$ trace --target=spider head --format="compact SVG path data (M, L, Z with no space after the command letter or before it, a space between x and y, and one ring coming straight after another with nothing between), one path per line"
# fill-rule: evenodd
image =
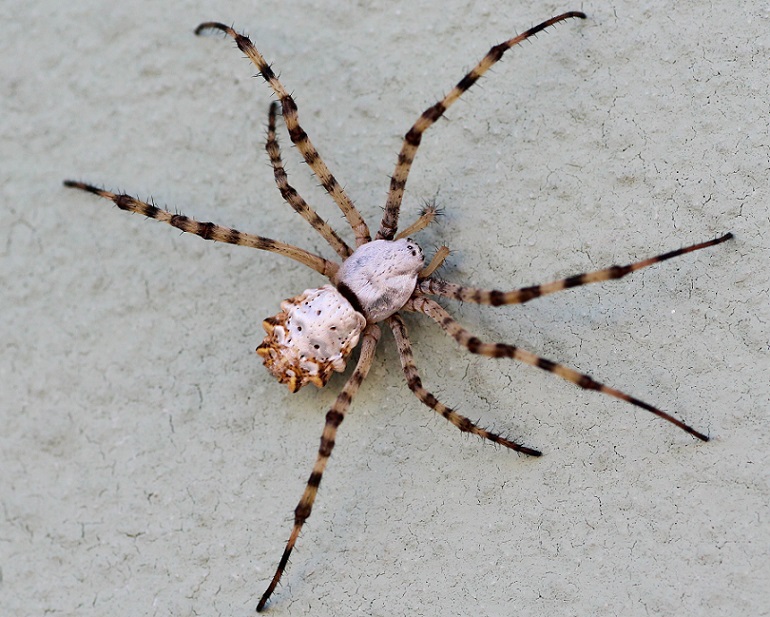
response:
M308 383L320 388L326 385L334 372L344 372L348 357L357 344L361 333L366 324L364 316L354 310L348 301L331 284L317 289L305 290L301 295L282 301L279 314L262 321L267 335L256 351L263 359L265 367L281 382L286 384L291 392L295 392Z

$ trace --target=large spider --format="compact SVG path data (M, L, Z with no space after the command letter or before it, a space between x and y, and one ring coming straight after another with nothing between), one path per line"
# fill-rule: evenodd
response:
M459 429L524 454L540 456L540 452L483 429L445 405L424 388L413 359L411 345L401 311L424 313L471 353L497 358L512 358L554 374L585 389L600 391L655 414L705 442L708 437L666 412L578 372L510 344L483 342L463 328L429 295L496 306L521 303L568 288L618 278L645 267L729 240L731 234L639 261L506 292L460 286L431 276L450 252L442 246L426 267L420 247L409 236L427 227L437 215L436 207L427 207L412 225L397 234L400 208L408 175L424 132L510 48L562 20L587 17L581 12L571 11L552 18L496 46L439 102L425 110L405 136L393 174L381 224L373 241L365 221L321 157L300 124L296 104L249 38L220 23L206 22L197 27L195 34L218 29L234 39L239 49L249 57L278 98L289 136L325 189L339 207L355 233L356 249L349 247L288 182L276 136L277 101L270 105L266 147L280 194L329 243L343 261L339 264L283 242L175 214L125 194L117 194L80 182L65 180L65 186L81 189L113 201L120 209L136 212L207 239L279 253L314 269L332 283L282 302L280 313L263 321L267 336L257 349L267 369L294 393L308 382L322 388L335 371L342 372L353 349L361 342L361 352L355 369L326 415L317 459L295 512L292 531L272 580L256 606L262 612L281 577L305 521L310 516L323 473L335 443L336 433L355 394L371 368L383 321L393 331L407 385L421 401Z

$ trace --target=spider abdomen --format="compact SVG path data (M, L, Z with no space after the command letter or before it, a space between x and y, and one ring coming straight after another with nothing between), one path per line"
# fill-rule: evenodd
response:
M333 372L344 372L346 365L346 360L357 344L361 333L366 324L366 318L354 309L345 297L330 284L317 289L310 289L281 303L281 312L264 320L263 325L267 335L256 351L263 359L265 366L280 382L286 384L291 392L295 392L310 382L319 388L326 385Z
M339 272L337 287L351 302L366 318L369 323L377 323L392 315L404 306L414 292L418 276L424 265L423 253L418 244L411 239L407 238L393 241L387 240L375 240L359 247L344 262Z

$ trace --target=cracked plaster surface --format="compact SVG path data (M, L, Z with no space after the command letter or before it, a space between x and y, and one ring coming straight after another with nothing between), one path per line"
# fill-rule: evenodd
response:
M733 231L736 241L603 285L571 290L518 307L495 309L446 302L450 312L485 339L518 343L680 415L714 439L704 445L651 417L530 368L466 355L427 321L408 320L425 385L464 414L545 452L531 461L463 437L409 394L389 335L341 431L313 513L271 610L274 615L649 615L763 615L770 604L768 353L770 115L768 111L770 15L762 5L702 8L702 3L522 4L452 0L427 6L404 2L284 3L121 3L88 0L74 5L31 2L2 19L2 155L0 265L2 339L0 406L0 605L3 615L249 615L278 559L317 448L323 417L342 381L292 396L270 378L254 354L263 317L274 314L281 300L320 283L313 273L272 255L202 242L60 186L66 176L125 190L190 215L273 237L331 256L318 237L279 199L262 146L270 94L229 41L191 35L198 22L217 18L249 33L297 98L303 125L369 222L376 221L404 130L495 43L559 11L580 7L591 19L562 25L507 55L423 140L407 190L403 220L409 222L433 198L446 214L418 239L427 252L445 242L454 250L442 275L455 282L508 289L640 258ZM291 181L340 230L344 223L281 134Z

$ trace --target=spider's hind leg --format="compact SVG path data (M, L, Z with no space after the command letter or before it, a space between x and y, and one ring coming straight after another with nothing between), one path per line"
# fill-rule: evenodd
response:
M352 251L327 222L322 219L317 213L288 182L288 176L283 165L279 143L276 136L276 118L279 106L277 102L272 102L269 109L267 137L265 147L274 171L275 182L283 199L315 229L332 247L343 260L351 255Z
M388 318L388 324L394 334L404 374L409 387L419 400L442 416L461 431L473 434L516 451L533 456L540 456L542 452L511 441L476 425L472 421L456 412L442 403L422 386L422 382L415 364L411 345L405 323L400 315L397 313Z

